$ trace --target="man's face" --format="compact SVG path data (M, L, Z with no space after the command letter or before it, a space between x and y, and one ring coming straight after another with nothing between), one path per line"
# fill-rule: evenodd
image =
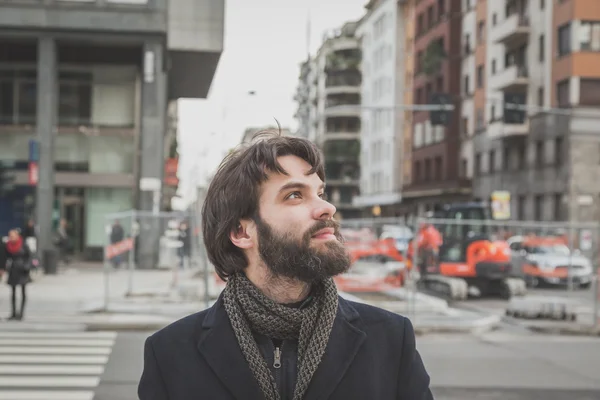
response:
M268 181L263 184L259 204L260 214L256 221L259 255L274 276L297 279L309 283L321 280L344 272L350 267L350 258L343 244L338 223L332 219L336 210L334 206L324 200L324 184L316 174L305 175L312 167L303 160L294 156L279 157L280 164L289 175L271 174Z

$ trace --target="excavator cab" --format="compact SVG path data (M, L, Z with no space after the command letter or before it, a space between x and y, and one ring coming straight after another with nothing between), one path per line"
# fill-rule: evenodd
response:
M447 262L458 263L467 261L467 250L473 242L484 240L490 240L490 228L484 222L492 218L488 207L482 203L460 203L445 206L434 213L435 219L442 219L447 220L435 225L444 238L444 244L440 247L439 258L440 262Z

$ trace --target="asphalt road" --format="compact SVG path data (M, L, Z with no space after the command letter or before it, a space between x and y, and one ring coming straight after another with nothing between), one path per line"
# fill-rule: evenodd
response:
M538 400L595 400L600 398L600 338L548 336L516 331L498 331L477 336L469 335L430 335L417 337L417 345L432 379L432 386L436 400ZM113 351L96 392L95 400L136 400L137 383L142 370L142 347L147 333L119 333Z

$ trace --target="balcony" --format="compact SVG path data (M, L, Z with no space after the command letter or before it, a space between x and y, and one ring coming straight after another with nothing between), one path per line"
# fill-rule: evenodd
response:
M348 93L346 94L360 94L362 81L360 72L357 71L343 70L334 73L330 71L327 75L325 85L325 93L327 96L331 95Z
M490 85L494 90L507 91L520 91L525 90L529 84L529 77L528 68L522 64L515 64L506 68L494 76L491 76Z
M530 30L530 26L529 17L525 15L517 13L514 13L491 29L490 36L493 43L503 44L508 47L514 47L528 41Z
M527 135L529 131L529 122L527 121L523 124L518 125L506 124L499 120L491 122L488 126L487 131L487 135L490 140L499 139L508 139L517 137L521 137Z

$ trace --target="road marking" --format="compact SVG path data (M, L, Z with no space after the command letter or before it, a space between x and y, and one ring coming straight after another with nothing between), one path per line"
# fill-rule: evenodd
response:
M94 396L94 391L16 391L10 390L12 391L0 391L0 400L93 400Z
M110 347L102 347L98 348L94 347L76 347L72 348L62 347L48 347L36 346L24 347L4 346L0 346L0 354L19 354L23 355L28 354L44 355L55 354L65 354L72 355L77 354L100 355L109 355L112 350Z
M22 338L0 338L0 346L53 346L76 347L110 347L114 344L114 340L110 339L56 339L52 338L48 339Z
M25 364L29 363L34 364L54 364L58 365L67 364L104 364L108 362L109 356L81 355L67 355L69 356L60 355L0 355L0 363L13 364Z
M47 388L54 387L59 387L63 388L67 387L80 388L93 388L99 385L100 377L63 376L56 375L54 376L0 376L0 388L5 387L24 387L43 387Z
M104 368L102 365L33 365L5 364L0 366L0 376L11 375L102 375Z

